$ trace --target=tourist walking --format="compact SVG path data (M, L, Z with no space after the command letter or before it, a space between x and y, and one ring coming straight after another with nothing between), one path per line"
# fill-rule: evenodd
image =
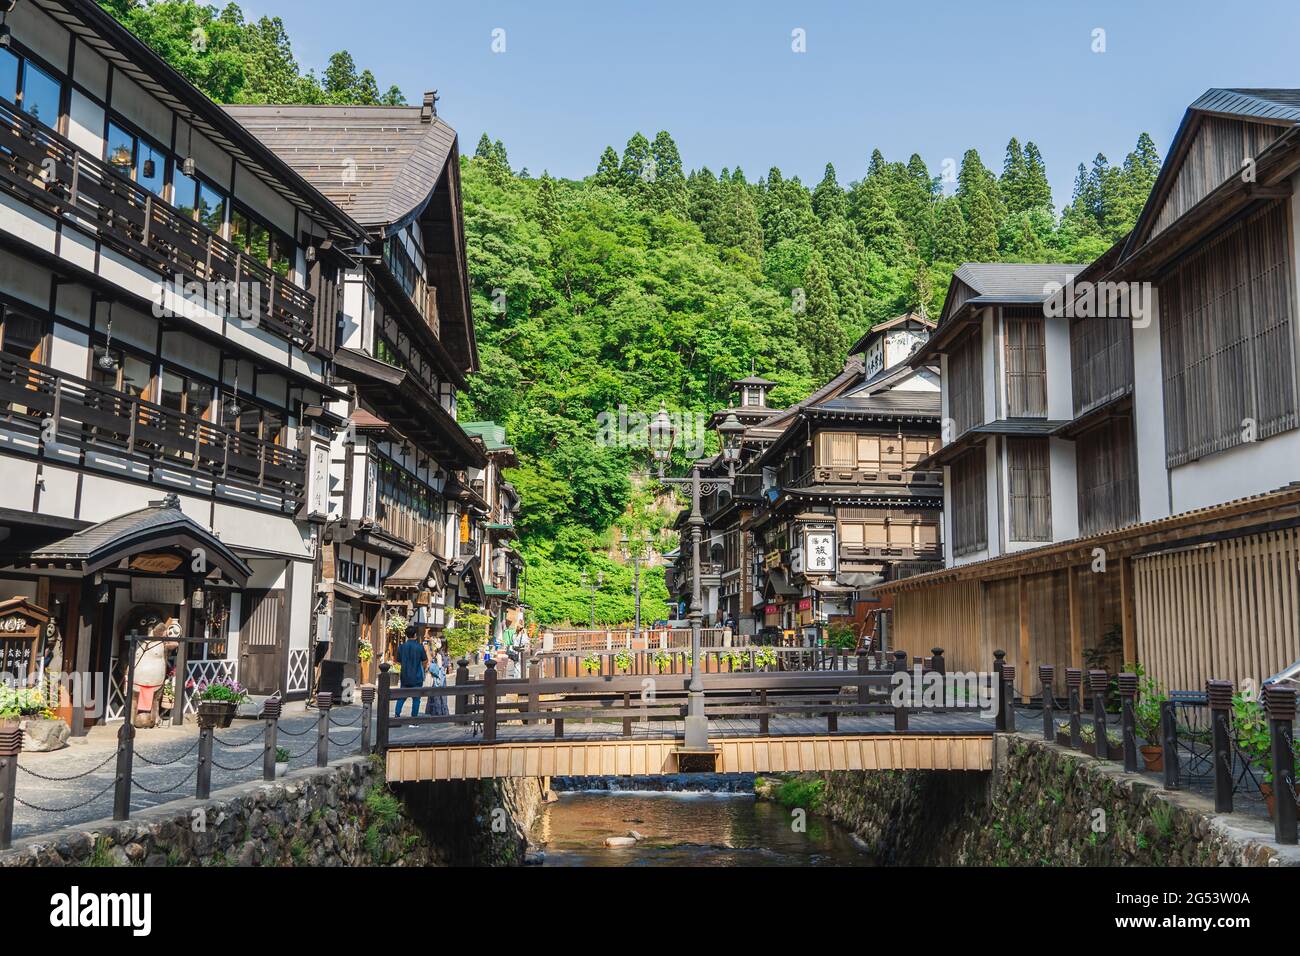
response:
M405 640L399 648L397 654L398 662L400 667L399 680L401 688L416 688L424 686L425 666L428 656L424 648L417 638L415 626L408 624L405 631ZM412 717L419 717L420 697L412 697ZM395 716L401 717L403 704L408 697L399 697L396 703Z

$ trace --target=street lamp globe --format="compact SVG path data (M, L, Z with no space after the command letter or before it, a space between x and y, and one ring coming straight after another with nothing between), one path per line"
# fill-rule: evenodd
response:
M661 404L661 408L652 420L647 429L647 441L654 460L659 463L661 468L665 465L670 458L676 435L676 430L671 418L665 406Z
M742 435L746 429L732 412L717 428L721 438L723 458L727 463L735 462L739 459Z

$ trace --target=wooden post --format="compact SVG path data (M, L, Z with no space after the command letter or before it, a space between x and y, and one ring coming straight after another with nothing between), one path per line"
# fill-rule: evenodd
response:
M129 819L133 768L133 753L135 730L133 719L135 715L130 710L132 704L128 703L128 712L118 733L118 746L114 790L114 801L113 820L118 821L125 821Z
M204 726L201 722L200 729L198 764L196 779L196 797L200 799L207 799L210 794L214 729L210 726Z
M525 682L518 696L522 711L526 713L531 709L532 692L529 682L531 678L530 671L531 663L528 648L521 648L519 652L520 657L519 666L521 679ZM526 726L536 722L530 719L525 719L522 723Z
M769 715L766 710L768 704L767 689L760 689L759 700L760 707L759 724L759 731L760 735L768 735L770 726Z
M944 656L944 647L932 647L931 669L939 675L940 685L940 712L950 704L947 697L946 670L946 664Z
M1264 688L1265 705L1269 721L1273 770L1274 814L1275 839L1279 844L1297 844L1297 816L1295 798L1295 772L1293 746L1293 726L1296 714L1296 692L1284 686L1270 685Z
M78 602L78 616L76 624L75 668L76 682L69 687L71 710L70 732L72 737L83 737L87 731L85 724L86 710L93 696L94 685L90 670L91 648L94 621L101 608L96 600L96 589L93 583L93 575L83 579ZM106 682L103 691L101 705L106 708L109 695L109 688ZM106 678L111 682L111 673Z
M1213 744L1215 812L1233 812L1232 746L1229 728L1229 716L1232 704L1233 685L1232 681L1206 680L1206 690L1212 722Z
M1003 670L1005 666L1005 651L1001 649L995 649L993 653L995 660L993 668L994 674L994 686L997 697L997 703L998 707L995 718L995 731L1002 732L1006 730L1006 716L1007 710L1005 702L1005 689L1003 675Z
M1135 703L1138 687L1138 679L1136 673L1125 673L1118 674L1118 683L1122 706L1122 728L1124 765L1126 772L1137 772L1137 754L1135 708Z
M1043 728L1043 737L1045 741L1054 741L1056 732L1054 718L1054 665L1039 665L1040 681L1042 688Z
M1136 638L1135 587L1133 576L1132 558L1126 557L1120 561L1121 622L1123 657L1124 662L1137 662Z
M622 722L622 730L623 736L628 737L632 736L632 718L630 717L631 703L630 692L625 692L623 696L623 709L626 712Z
M1109 744L1105 710L1105 695L1107 690L1109 678L1106 670L1094 669L1089 671L1089 685L1092 693L1093 705L1093 720L1095 739L1095 754L1100 759L1109 759Z
M1068 568L1067 572L1068 590L1068 610L1070 645L1070 667L1082 670L1083 666L1082 631L1082 604L1078 576L1074 568Z
M1179 786L1179 770L1177 750L1177 729L1175 705L1173 701L1165 700L1160 703L1161 740L1164 781L1164 789L1177 790Z
M1030 651L1031 645L1030 636L1029 603L1027 595L1026 578L1022 575L1018 579L1019 656L1020 660L1019 667L1023 668L1023 673L1027 676L1030 672ZM1028 703L1028 693L1027 688L1024 694L1023 703ZM1014 696L1014 686L1010 689Z
M892 671L896 672L903 671L907 671L907 652L903 650L898 650L894 652L894 660L892 664Z
M1015 690L1014 686L1016 674L1016 665L1004 662L1002 673L1004 682L1005 722L1004 731L1011 732L1016 732L1015 701Z
M495 660L488 660L485 671L484 676L483 738L485 742L492 742L496 740L497 721L496 713L497 701L497 683L496 664Z
M469 683L468 660L462 657L457 663L455 675L455 683L457 687L464 687ZM457 693L455 697L455 714L459 716L468 714L469 708L469 696L465 693Z
M371 753L372 721L372 710L376 695L376 688L372 685L366 684L361 687L362 712L361 717L361 745L360 754L364 756Z
M377 720L375 752L382 755L386 752L388 744L390 715L390 699L392 683L391 666L388 662L384 662L379 665L376 714ZM457 714L462 712L459 696L457 702ZM463 667L465 663L462 659L461 666Z
M1081 731L1082 684L1083 672L1081 668L1069 667L1066 671L1066 679L1068 694L1068 703L1070 714L1070 747L1075 750L1080 749L1082 744Z
M328 766L329 730L329 715L333 702L333 692L318 692L315 699L318 710L318 732L316 766L323 768Z
M561 717L555 717L553 720L555 738L558 739L562 738L564 733L564 719Z
M906 703L895 707L893 711L894 717L894 728L895 732L904 732L908 730L908 713Z
M869 704L868 688L865 681L869 668L869 662L865 649L860 649L857 653L857 673L859 680L857 687L857 703L859 707L864 708Z
M23 732L16 726L0 730L0 850L9 849L12 844L13 816L16 804L15 793L18 756L21 750Z
M264 721L264 736L263 777L264 781L271 781L275 779L278 720L281 714L282 703L280 698L270 698L263 706L262 716Z
M188 665L187 661L188 647L188 634L182 634L178 646L175 660L173 684L174 688L174 699L171 720L173 726L179 726L183 725L186 697L186 685L188 681ZM134 646L128 642L129 653L134 657ZM131 690L128 686L126 695L128 701L128 711ZM128 719L133 719L134 715L128 713Z

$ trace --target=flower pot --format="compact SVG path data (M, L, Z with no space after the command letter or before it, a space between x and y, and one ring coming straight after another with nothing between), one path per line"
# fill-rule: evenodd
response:
M1145 764L1145 769L1149 771L1163 771L1163 747L1156 745L1146 745L1139 748Z
M214 701L210 700L198 702L197 717L199 725L202 729L224 729L229 727L235 715L238 705L232 701Z
M359 661L360 683L364 684L368 684L370 680L371 660Z
M1056 742L1060 745L1066 747L1071 747L1071 742L1069 731L1064 732L1058 731L1056 738Z
M1260 790L1261 794L1264 798L1270 818L1275 818L1276 814L1276 797L1273 785L1266 783L1260 783ZM1297 815L1300 816L1300 799L1296 799L1297 811Z
M280 778L286 775L289 770L289 762L277 762L275 765L275 777Z

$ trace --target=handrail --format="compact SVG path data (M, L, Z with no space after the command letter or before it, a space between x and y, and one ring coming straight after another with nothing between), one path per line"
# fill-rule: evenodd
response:
M0 422L23 426L49 441L66 441L105 448L210 474L229 484L272 490L299 501L305 491L305 454L174 410L7 354L0 354Z
M306 343L311 342L315 296L261 263L248 259L243 251L102 160L88 154L53 129L39 122L7 99L0 97L0 186L57 217L73 216L119 251L165 275L173 271L200 281L257 283L261 322L285 338Z

